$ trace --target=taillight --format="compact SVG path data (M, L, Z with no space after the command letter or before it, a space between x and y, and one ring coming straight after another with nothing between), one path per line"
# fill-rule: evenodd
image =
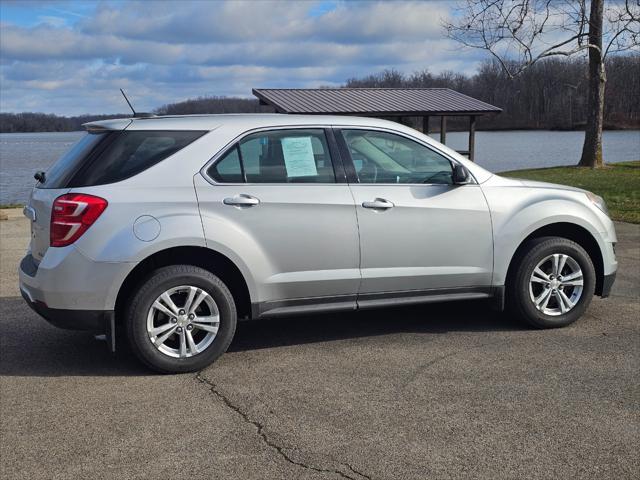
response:
M54 201L51 215L50 234L50 245L53 247L63 247L71 244L83 235L86 231L99 217L106 208L108 203L105 199L87 194L75 193L61 195Z

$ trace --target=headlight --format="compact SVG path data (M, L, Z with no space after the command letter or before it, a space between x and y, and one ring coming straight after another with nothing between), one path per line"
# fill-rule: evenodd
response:
M603 198L590 192L587 192L586 195L592 203L608 216L609 216L609 212L605 202Z

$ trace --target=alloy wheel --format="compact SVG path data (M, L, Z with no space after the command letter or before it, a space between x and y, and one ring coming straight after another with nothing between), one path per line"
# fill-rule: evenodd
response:
M535 267L530 277L529 288L530 297L537 310L549 316L556 316L563 315L572 310L581 298L584 282L583 273L577 261L567 254L555 253L544 258Z
M153 345L161 352L166 355L177 358L183 358L192 357L206 350L214 341L218 332L220 321L219 311L215 301L211 295L201 288L189 285L183 285L167 290L157 297L149 310L147 317L147 333Z

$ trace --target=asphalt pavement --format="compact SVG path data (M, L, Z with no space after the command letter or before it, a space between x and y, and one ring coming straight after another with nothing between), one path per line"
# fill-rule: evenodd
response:
M103 343L87 333L59 330L42 321L18 296L15 271L28 241L28 223L12 211L9 220L0 222L0 401L0 476L4 479L150 479L350 479L505 478L638 478L640 474L640 225L617 224L620 269L611 299L595 299L583 319L565 329L540 331L527 328L505 314L493 313L483 301L258 321L241 323L229 352L201 373L166 376L151 374L123 349L112 357Z

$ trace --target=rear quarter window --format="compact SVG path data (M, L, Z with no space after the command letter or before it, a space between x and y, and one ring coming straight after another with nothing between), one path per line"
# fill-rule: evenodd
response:
M46 175L46 182L40 188L70 188L114 183L131 177L149 168L179 151L206 133L202 131L130 131L98 133L89 133L52 167Z
M95 149L110 136L116 135L116 132L103 132L99 133L87 133L68 151L53 164L46 173L45 180L42 184L38 185L39 188L48 188L52 189L61 188L65 188L68 184L71 178L79 169Z

